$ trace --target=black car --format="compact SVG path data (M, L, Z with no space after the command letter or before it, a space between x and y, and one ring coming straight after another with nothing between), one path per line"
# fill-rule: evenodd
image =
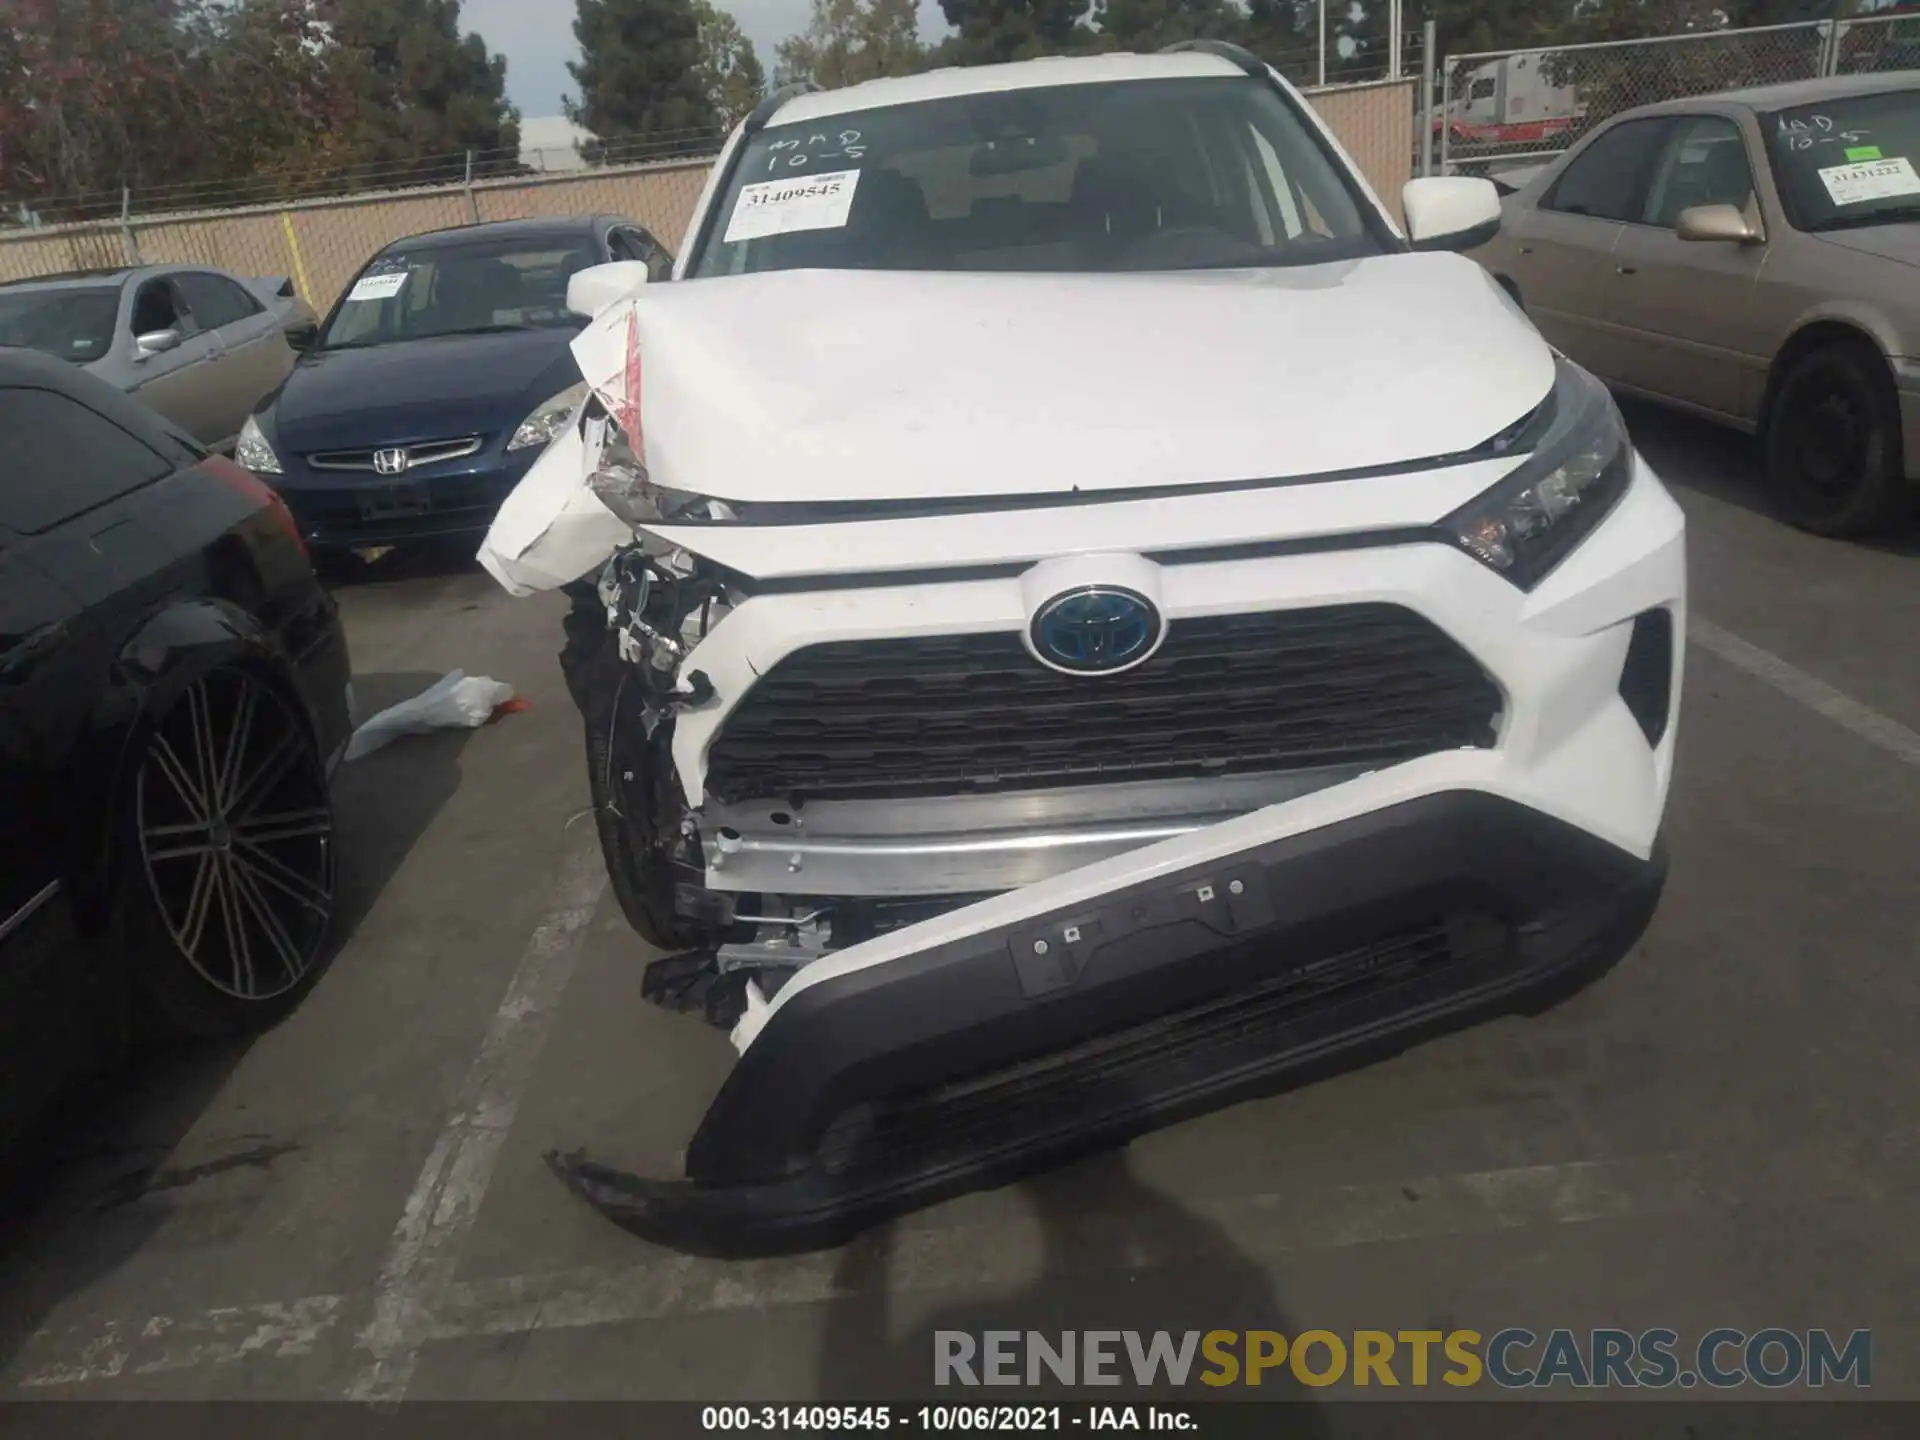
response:
M140 1009L171 1031L202 1037L245 1030L284 1014L316 975L334 900L330 772L348 737L349 655L333 601L319 585L290 514L270 488L105 383L73 367L22 349L0 349L0 799L0 1142L16 1138L66 1082L119 1049Z
M566 307L567 282L578 271L615 260L645 262L656 280L670 274L673 259L645 229L620 217L597 215L480 224L410 237L381 250L348 287L281 388L263 403L241 434L236 457L283 492L310 544L323 552L485 532L502 503L586 391L569 346L586 322Z

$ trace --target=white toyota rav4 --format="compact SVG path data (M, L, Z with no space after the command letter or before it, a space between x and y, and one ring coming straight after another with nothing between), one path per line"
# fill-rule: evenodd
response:
M1302 97L1243 51L1202 41L1159 55L1042 60L774 95L730 137L699 202L671 284L613 265L575 276L571 303L595 316L575 345L592 393L503 511L481 558L514 591L566 587L574 599L563 662L586 724L593 793L614 889L636 929L671 955L650 973L655 992L705 993L740 1053L674 1177L628 1175L575 1152L553 1162L577 1192L636 1231L685 1248L741 1250L815 1244L890 1212L1496 1013L1539 1010L1607 968L1637 941L1657 904L1685 625L1683 520L1597 381L1553 352L1493 280L1460 254L1498 226L1498 197L1484 180L1414 179L1403 192L1404 230Z

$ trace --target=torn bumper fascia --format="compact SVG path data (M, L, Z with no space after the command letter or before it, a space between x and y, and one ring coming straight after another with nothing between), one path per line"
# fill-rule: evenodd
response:
M876 1219L1289 1082L1340 1056L1374 1054L1495 1013L1535 1007L1610 965L1638 938L1655 906L1666 872L1657 833L1629 850L1554 816L1503 782L1492 758L1460 751L1415 761L1082 868L829 955L801 972L746 1023L745 1048L687 1150L685 1179L655 1180L624 1174L579 1153L549 1157L563 1181L608 1217L648 1239L693 1252L753 1253L830 1244ZM1409 972L1325 993L1310 978L1328 956L1394 954L1395 935L1465 915L1495 926L1501 938ZM941 1092L962 1077L988 1077L973 1098Z

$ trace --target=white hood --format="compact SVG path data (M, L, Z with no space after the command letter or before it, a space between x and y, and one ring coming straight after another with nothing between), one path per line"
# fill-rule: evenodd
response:
M1306 475L1394 464L1471 449L1519 417L1551 388L1551 351L1479 265L1453 254L1404 254L1307 268L1111 275L949 274L854 271L779 272L651 287L599 316L574 344L584 375L612 399L627 396L629 345L637 340L645 462L655 484L737 502L828 502L1105 491Z

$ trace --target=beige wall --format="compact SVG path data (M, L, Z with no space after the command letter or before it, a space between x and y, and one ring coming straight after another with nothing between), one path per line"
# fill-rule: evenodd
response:
M557 214L606 212L624 215L646 224L669 248L677 251L711 162L703 159L475 184L470 194L460 186L307 202L288 207L135 218L129 228L143 263L204 264L251 276L289 275L316 310L323 313L374 250L410 234L464 223ZM1400 215L1400 188L1412 174L1413 81L1331 88L1308 95L1395 217ZM125 263L125 238L118 222L0 233L0 280Z

